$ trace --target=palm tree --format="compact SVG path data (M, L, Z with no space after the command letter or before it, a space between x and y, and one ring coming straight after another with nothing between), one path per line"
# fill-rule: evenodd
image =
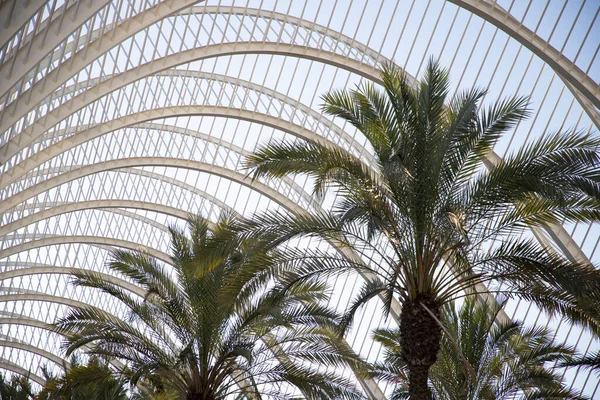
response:
M199 217L189 217L187 233L171 227L172 270L146 254L119 250L112 253L111 269L132 281L146 291L143 299L92 272L78 273L73 281L75 285L99 290L120 303L128 310L120 319L95 307L73 308L55 323L56 331L66 336L64 345L68 355L85 345L90 346L89 354L120 361L127 365L129 379L134 386L139 382L156 388L151 398L170 398L162 386L165 382L185 400L213 400L235 395L251 399L266 398L289 398L286 387L311 399L362 399L361 393L350 380L316 367L358 368L362 365L348 346L343 344L333 329L339 322L337 315L322 304L326 297L326 287L317 280L289 283L297 278L287 265L277 265L277 251L265 249L260 242L244 240L232 230L236 217L224 217L210 230L208 221Z
M127 400L127 385L123 378L117 376L109 367L106 363L93 356L86 364L82 364L77 356L72 356L70 366L66 367L64 375L59 377L47 370L43 370L46 379L46 383L35 399L37 400Z
M4 376L0 372L0 399L5 400L32 400L34 396L30 381L27 377L23 376L13 375L8 382L6 381Z
M521 323L508 320L495 322L502 307L496 303L478 302L470 296L457 313L453 303L445 304L441 317L445 327L437 360L430 371L430 386L437 400L510 400L519 398L526 399L581 399L578 395L565 388L559 375L546 366L573 360L574 352L571 348L553 343L550 332L545 329L533 327L524 327ZM406 385L407 381L406 364L402 357L399 329L376 329L373 338L383 346L384 362L374 364L374 371L377 377L396 385L392 399L407 399Z
M392 64L384 66L381 76L383 91L369 83L348 92L336 90L324 95L323 112L350 122L367 140L374 159L370 162L332 144L299 141L273 141L246 159L253 178L277 178L292 174L304 174L310 178L316 195L323 196L329 188L337 191L333 214L296 215L262 214L248 227L249 233L270 234L277 242L308 233L353 248L371 261L364 264L326 257L321 258L322 270L329 274L338 267L359 269L378 276L368 280L349 310L349 318L362 304L375 296L383 297L386 313L396 298L403 310L400 317L402 356L408 364L411 399L429 399L428 371L435 362L443 333L439 322L442 305L466 293L491 291L516 294L535 303L547 312L561 314L598 332L600 317L600 274L593 266L576 264L545 248L526 234L522 236L523 228L530 226L543 227L553 223L597 221L600 217L599 138L588 134L570 131L543 135L496 163L487 162L490 153L502 136L529 114L526 97L511 97L483 109L480 103L486 92L476 88L459 93L447 103L449 88L448 73L430 60L423 80L412 88L401 70Z

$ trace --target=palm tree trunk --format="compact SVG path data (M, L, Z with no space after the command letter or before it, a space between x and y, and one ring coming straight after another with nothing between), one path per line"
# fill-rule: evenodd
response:
M433 397L428 386L428 376L430 367L435 363L440 346L442 329L438 322L440 318L440 306L429 297L423 296L411 301L405 301L402 307L400 326L400 342L404 359L408 363L409 377L409 400L429 400Z
M430 366L428 365L409 365L409 399L412 400L418 399L419 400L428 400L432 399L432 395L430 390L428 386L428 378Z

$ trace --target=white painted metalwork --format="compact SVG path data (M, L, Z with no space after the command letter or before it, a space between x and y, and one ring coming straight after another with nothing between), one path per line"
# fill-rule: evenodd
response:
M243 157L260 144L287 136L336 144L372 162L362 136L350 125L339 126L319 113L319 95L333 88L350 87L367 79L378 81L377 67L387 60L395 60L407 73L418 77L429 54L437 54L462 87L475 83L490 86L490 97L516 92L531 95L536 112L531 121L522 125L487 158L489 165L531 137L563 125L585 130L600 126L599 50L597 2L583 1L576 7L549 1L533 2L463 0L327 2L276 0L270 2L227 0L156 0L144 1L8 0L0 3L0 178L0 279L4 288L0 298L0 329L12 329L5 335L21 345L18 349L0 341L0 367L20 374L40 360L29 349L59 356L57 344L47 346L39 328L64 311L46 295L99 305L87 292L69 292L65 271L73 267L112 276L104 265L110 246L137 248L141 244L168 263L168 238L164 228L197 211L213 220L224 209L246 215L275 206L298 212L330 208L330 201L310 197L311 183L299 177L269 182L247 180L242 166ZM553 226L534 234L575 261L598 263L598 226ZM379 350L370 342L368 328L388 324L374 305L362 312L347 341L370 360L376 358ZM559 336L569 332L571 344L586 352L595 343L561 322ZM598 385L580 370L571 380L592 398ZM340 289L339 308L357 283L342 278L334 284ZM532 323L536 317L528 304L517 303L514 314ZM372 400L386 397L373 381L361 383ZM39 306L37 310L22 308L31 301ZM111 312L121 312L109 304L101 304ZM21 325L28 318L39 322ZM23 300L36 294L36 300Z

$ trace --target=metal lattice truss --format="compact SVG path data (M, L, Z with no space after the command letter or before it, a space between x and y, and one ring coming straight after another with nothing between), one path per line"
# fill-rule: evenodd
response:
M0 325L0 369L28 375L43 385L41 366L64 366L59 339L45 326L75 304L93 304L117 315L124 311L104 297L67 284L70 269L90 269L137 293L140 289L112 275L104 264L111 248L143 249L168 263L168 224L179 223L190 213L199 213L213 220L225 209L247 215L273 207L299 212L326 209L331 205L312 198L310 183L300 178L250 182L241 166L245 155L272 138L289 137L336 144L370 162L372 156L356 129L324 117L319 110L319 96L332 88L350 87L366 78L378 82L377 66L392 59L413 76L418 76L429 54L437 54L460 86L489 85L491 97L515 92L531 95L537 112L532 120L524 123L486 161L495 164L504 153L553 127L571 126L584 130L600 128L600 61L596 61L600 45L597 1L559 5L465 0L325 2L273 0L267 6L261 2L174 0L5 0L0 3ZM556 226L533 234L572 259L585 262L597 261L598 226ZM380 351L370 340L369 329L394 322L383 318L375 303L364 310L347 339L357 352L372 360ZM583 352L598 344L579 329L542 318ZM588 373L580 372L567 378L590 396L598 389ZM514 303L511 315L534 323L539 315L529 304ZM339 306L358 283L340 278L335 284L340 296L333 302ZM384 398L389 389L369 380L360 382L370 398Z

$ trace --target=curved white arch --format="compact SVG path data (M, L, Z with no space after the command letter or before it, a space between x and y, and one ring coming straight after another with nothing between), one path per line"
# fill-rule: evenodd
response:
M65 203L55 206L30 214L26 217L14 221L6 225L0 227L0 237L4 236L23 227L42 220L66 213L84 210L93 209L125 208L140 209L157 212L175 217L184 220L188 217L189 213L177 208L155 203L132 200L88 200L90 201ZM136 214L132 213L131 217L143 217ZM4 274L0 271L0 280Z
M139 122L154 119L147 115L154 113L162 118L173 116L189 115L191 114L170 114L171 110L176 110L179 106L165 108L158 108L134 114L91 127L65 140L50 146L0 175L0 190L14 182L33 169L56 156L88 141L117 130L127 128L142 128L161 131L167 131L198 138L217 145L227 144L226 148L243 156L248 155L249 152L229 142L204 133L193 130L165 124L147 123ZM242 120L263 124L267 121L266 126L274 127L279 119L265 114L241 110L238 110ZM298 125L290 123L291 129L285 132L307 140L321 140L321 137ZM294 181L288 177L283 177L283 181L292 188L309 204L316 204L316 200ZM206 107L209 113L197 112L190 115L204 115L227 117L232 117L222 112L230 109L226 107L192 106L185 107L191 107L195 110L201 110ZM204 192L203 192L218 204L225 204ZM215 109L217 113L221 112L223 114L215 114ZM167 177L163 180L173 179Z
M322 143L326 142L324 138L307 129L295 124L268 115L241 109L236 109L220 106L174 106L172 107L159 108L128 115L100 125L96 125L69 138L47 148L24 161L0 176L0 187L3 188L15 181L33 168L65 151L95 138L116 130L132 126L141 122L150 121L157 118L175 117L193 115L198 115L233 118L262 124L269 127L274 128L304 139Z
M88 44L83 51L79 51L64 64L47 74L45 78L24 92L13 102L6 107L0 116L0 132L3 132L11 126L43 99L83 68L97 58L136 33L164 18L198 2L198 0L162 0L159 4L133 16L104 33L99 39ZM4 124L8 117L11 122Z
M26 351L30 353L36 354L50 361L64 369L66 367L68 368L71 364L66 360L52 353L35 346L29 344L21 341L6 339L0 339L0 347L7 347L16 349Z
M27 1L17 0L9 0L0 4L0 47L3 46L12 39L19 30L26 23L42 8L46 0L31 0Z
M567 85L571 85L596 107L600 109L600 86L596 83L584 72L571 61L542 38L519 22L509 13L498 5L479 0L447 0L475 14L504 31L539 57L555 71Z
M54 13L60 17L52 20L52 16L49 17L50 22L34 36L30 38L31 42L17 51L9 62L4 64L0 69L0 97L6 93L20 79L22 75L19 71L28 72L45 57L50 53L68 36L90 18L109 3L109 0L79 0L79 4L72 5L65 10L58 10ZM18 71L14 71L15 65ZM30 51L33 47L34 51Z
M12 183L35 167L63 152L85 142L113 131L158 118L175 117L193 115L198 115L233 118L261 124L307 140L323 143L327 143L326 139L303 127L268 115L241 109L236 109L220 106L175 106L171 107L159 108L128 115L100 125L96 125L69 138L47 148L24 161L0 176L0 189Z
M6 271L0 273L0 281L16 277L21 277L30 275L57 274L70 275L73 271L84 272L93 272L104 279L123 288L132 292L141 297L145 296L146 292L139 287L129 282L112 275L80 268L74 268L59 266L30 263L30 265L25 268L19 268Z
M19 314L0 312L0 326L13 325L19 325L31 327L47 331L58 334L58 333L52 331L49 324L34 318L27 316ZM117 360L113 360L109 362L119 370L123 370L123 364ZM83 345L82 348L87 349L91 348L87 345ZM70 364L65 360L66 365Z
M290 210L299 209L298 205L272 188L258 181L252 182L242 174L219 166L190 160L184 160L172 158L161 158L138 157L134 158L121 159L103 162L82 167L52 178L15 195L0 204L0 214L22 202L49 189L78 178L104 171L127 167L150 166L159 166L185 168L213 174L235 181L250 188L257 190L271 199L280 203Z
M113 247L118 247L147 253L153 257L167 263L171 263L171 257L165 253L147 246L125 240L105 237L101 237L78 235L80 236L47 236L40 239L33 240L0 250L0 259L6 258L12 255L29 250L37 248L61 244L85 244L104 247L108 246ZM2 295L0 298L1 301L6 301L8 295Z
M105 208L94 208L95 210L108 212L124 216L128 218L134 219L157 229L168 232L168 226L162 224L151 218L124 209L112 207ZM0 227L1 232L2 231L6 233L0 235L0 237L6 239L10 238L8 234L26 225L19 224L20 220L25 219L31 221L28 217L33 214L28 214L28 216L24 218L17 218L12 222L4 226ZM64 206L66 204L78 204L81 202L53 202L55 203L45 204L46 208L34 214L48 215L46 217L47 219L55 215L43 214L46 212L52 212L52 209ZM25 209L29 211L34 210L38 210L40 207L34 204L24 204L21 210ZM81 211L76 209L72 209L64 212L60 212L58 215L73 211ZM9 225L11 226L11 231L6 231L5 227ZM29 223L31 223L40 221L46 218L41 218ZM11 235L12 237L19 236L19 234Z
M196 5L180 11L179 15L214 14L224 15L247 16L285 22L294 25L317 32L325 36L331 37L356 49L361 53L366 55L372 59L377 60L381 58L380 54L352 38L337 31L304 19L273 11L266 11L254 8L231 6L226 7L206 5L200 6ZM60 50L56 50L50 61L43 59L37 69L42 70L47 67L49 62L53 62L59 59L62 53L70 53L75 46L75 42L69 42L65 47L64 51ZM80 36L79 40L80 44L89 41L93 41L100 37L109 26L104 29L98 29ZM115 26L110 25L111 29Z
M0 163L4 163L11 158L18 152L30 144L38 137L65 118L107 94L139 79L182 64L203 59L222 56L246 54L268 54L299 57L321 62L344 69L370 79L379 76L379 72L376 68L331 52L295 45L275 43L245 42L239 42L205 46L189 50L162 58L127 71L103 82L94 87L94 90L87 91L56 108L5 144L0 150ZM0 132L9 128L3 127Z
M300 102L284 94L255 83L249 81L220 74L198 71L175 69L163 70L151 75L151 77L177 77L192 78L229 84L262 94L277 100L294 108L300 110L305 114L311 117L336 133L342 139L350 145L354 142L353 138L331 120L326 118L320 113ZM69 87L65 88L65 94L81 89L82 84L77 84ZM93 87L99 82L99 78L88 81L90 82L83 87ZM77 134L77 131L68 130L72 133ZM370 153L364 155L370 158ZM87 125L88 129L94 125ZM81 105L90 105L91 103ZM108 76L109 79L113 77Z
M32 373L20 366L8 360L0 359L0 369L4 369L18 374L28 378L35 382L41 386L45 386L46 380L38 375Z
M140 15L147 14L147 10L117 27L113 27L102 35L101 40L94 40L85 51L77 53L69 62L69 68L65 71L64 67L60 67L48 73L48 77L52 77L52 83L47 85L38 83L34 84L33 89L22 93L20 97L28 97L27 103L23 105L17 104L19 98L8 106L4 113L0 114L0 132L5 131L35 106L73 76L73 71L78 71L109 50L112 46L108 47L96 44L107 41L104 37L108 36L113 46L141 31L168 15L159 13L158 9L155 15L140 19ZM182 10L182 14L209 14L214 13L235 15L240 14L283 21L307 28L349 45L372 58L379 59L378 54L353 39L333 30L308 21L272 11L265 11L240 7L197 6ZM171 15L185 7L180 5L183 1L179 0L176 4L171 4ZM90 37L96 38L100 36L95 30ZM127 25L127 33L122 29L122 25ZM6 113L10 119L5 123ZM165 15L161 18L156 18L156 15ZM73 50L72 47L64 50ZM135 20L138 24L132 24ZM157 61L152 59L151 63ZM259 41L264 44L264 40Z
M222 209L226 209L230 207L224 203L224 202L203 190L180 180L174 178L150 171L133 168L122 168L114 172L132 175L136 175L164 182L177 187L192 194L196 195L205 199ZM67 172L74 168L79 168L82 166L72 165L69 167L59 167L46 169L35 171L36 172L35 176L57 173L62 173Z

